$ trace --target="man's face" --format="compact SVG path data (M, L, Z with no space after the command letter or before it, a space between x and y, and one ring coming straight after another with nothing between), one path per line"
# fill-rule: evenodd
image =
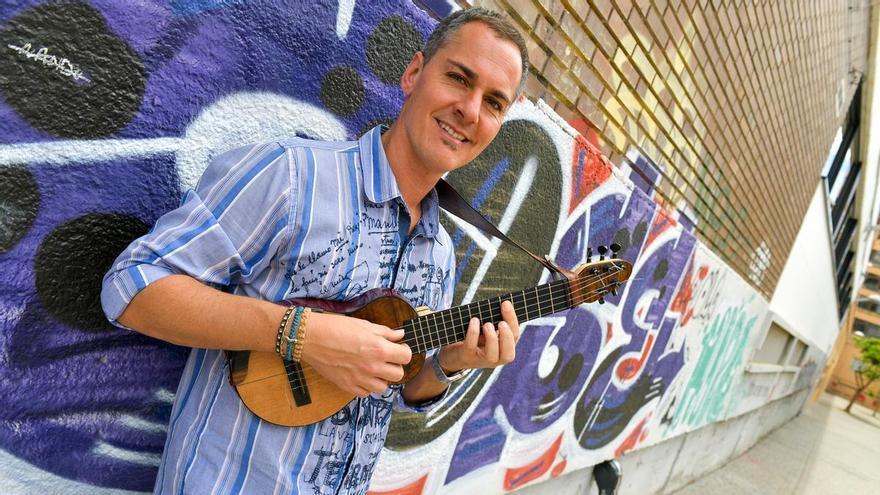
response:
M416 54L404 73L401 83L406 99L397 123L402 125L411 156L426 172L442 174L454 170L471 161L483 151L498 133L507 110L513 102L521 73L521 59L519 51L514 43L498 37L494 31L482 22L469 22L453 34L446 44L426 64L421 53Z

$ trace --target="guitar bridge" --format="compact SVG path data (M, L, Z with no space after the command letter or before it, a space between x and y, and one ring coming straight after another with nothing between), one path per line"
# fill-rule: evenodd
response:
M311 399L306 382L303 376L302 368L298 362L292 361L284 360L284 364L288 380L294 400L297 406L303 406L311 403Z

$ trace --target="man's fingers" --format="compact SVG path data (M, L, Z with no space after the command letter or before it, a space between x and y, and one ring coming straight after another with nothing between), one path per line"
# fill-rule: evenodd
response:
M357 386L356 386L352 389L348 391L359 397L364 398L370 395L370 391L363 387Z
M475 317L470 320L466 336L465 337L464 344L467 349L474 351L477 349L479 343L480 333L479 319Z
M405 333L403 329L392 329L380 325L376 325L381 328L380 334L390 341L395 342L399 341L403 339Z
M403 377L404 371L402 366L388 363L382 363L377 370L375 376L387 383L399 382Z
M517 316L513 304L509 301L504 301L501 305L501 310L502 316L513 336L514 342L518 342L520 335L520 331Z
M407 364L411 360L412 352L408 345L403 345L402 340L404 336L404 329L393 329L380 325L374 325L377 329L376 333L388 341L380 344L380 350L385 362L397 364Z
M498 335L494 327L490 322L483 325L484 353L486 360L492 363L497 362L499 349L498 344Z
M511 327L505 322L499 322L498 327L499 355L499 361L504 364L510 363L514 360L516 343Z
M404 344L390 343L384 348L385 352L385 362L400 365L408 364L412 357L412 352L409 346Z

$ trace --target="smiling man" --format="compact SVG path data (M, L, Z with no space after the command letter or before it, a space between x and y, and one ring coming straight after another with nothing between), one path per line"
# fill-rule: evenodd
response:
M413 305L439 310L449 306L453 295L454 254L451 239L440 224L435 184L442 175L472 162L498 134L507 110L521 92L528 65L525 45L518 32L498 15L480 8L459 11L440 23L422 52L416 53L400 80L405 99L400 115L389 129L374 128L355 142L322 142L298 139L252 145L219 155L210 165L195 189L187 192L180 207L161 217L151 232L128 246L105 277L102 304L111 322L193 349L177 391L155 493L365 493L386 434L392 405L419 410L435 402L465 369L497 367L513 360L520 331L511 303L502 304L502 321L497 326L472 319L464 341L441 348L401 390L388 385L404 376L402 366L410 361L412 351L400 342L404 333L368 321L277 304L287 299L314 298L346 301L375 288L394 289ZM222 350L277 352L283 360L309 364L320 376L356 398L328 419L303 427L282 427L257 418L244 406L227 378L229 365Z

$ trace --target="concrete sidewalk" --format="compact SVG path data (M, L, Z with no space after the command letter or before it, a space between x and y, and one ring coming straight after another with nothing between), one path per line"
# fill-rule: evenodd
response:
M843 413L847 400L824 393L817 402L806 407L802 414L761 440L748 451L717 470L673 493L677 495L775 494L855 494L880 493L880 414L872 418L870 410L855 404L851 414Z

